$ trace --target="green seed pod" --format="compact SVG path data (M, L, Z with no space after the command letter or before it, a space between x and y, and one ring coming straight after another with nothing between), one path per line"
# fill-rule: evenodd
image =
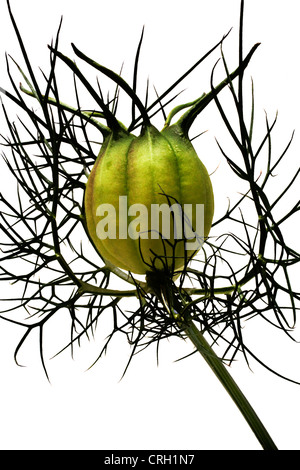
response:
M168 269L173 271L181 269L187 260L195 255L208 235L211 227L214 209L213 190L208 172L196 153L191 143L177 124L166 126L161 133L151 124L146 126L138 137L124 131L116 135L112 132L105 140L87 182L85 197L85 209L87 230L96 248L102 257L118 267L137 274L144 274L153 269L163 270Z
M134 72L134 84L133 88L119 75L91 59L72 44L73 50L77 56L113 81L132 100L132 121L128 129L115 116L115 105L118 100L116 95L111 107L103 101L102 93L98 94L74 62L54 48L50 47L51 51L69 67L95 100L101 111L87 112L75 109L48 97L49 102L59 106L97 127L105 140L87 182L84 201L85 225L89 236L102 258L118 267L137 274L146 274L158 270L171 271L180 270L199 250L209 233L214 211L213 191L207 170L199 159L188 137L190 128L195 119L216 96L225 87L245 69L258 45L254 46L239 67L208 93L191 102L177 106L167 116L163 129L160 133L150 122L149 111L159 104L163 108L162 99L203 61L203 57L153 103L147 109L136 94L137 67L143 33L137 51ZM182 213L170 211L168 225L165 204L172 209L174 204L182 209ZM173 117L185 108L188 108L175 124L170 125ZM142 126L141 136L137 137L130 133L130 130L138 127ZM164 204L163 217L158 217L160 209ZM37 97L33 92L23 89L27 94ZM106 126L97 119L106 120ZM137 109L140 116L134 116ZM220 45L219 42L209 53Z

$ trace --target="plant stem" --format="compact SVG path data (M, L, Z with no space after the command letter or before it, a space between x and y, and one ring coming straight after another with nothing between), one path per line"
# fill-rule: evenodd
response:
M231 376L221 360L215 353L199 330L193 322L190 320L185 329L186 334L203 357L229 394L239 409L262 446L264 450L278 450L275 444L269 434L252 407L234 380Z
M190 128L196 118L206 107L211 101L213 101L216 95L229 84L245 70L249 63L256 49L259 47L260 43L256 43L252 48L244 60L240 65L234 72L229 75L210 92L202 95L199 99L195 101L195 104L182 115L176 123L187 137Z

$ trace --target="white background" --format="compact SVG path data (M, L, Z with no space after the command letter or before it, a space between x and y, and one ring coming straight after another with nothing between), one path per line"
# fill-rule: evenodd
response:
M177 339L161 345L159 366L156 365L155 348L150 348L134 359L125 378L119 381L130 351L122 338L116 338L106 356L90 370L85 371L100 347L97 342L85 343L72 361L68 352L49 362L51 385L46 380L39 361L37 338L32 338L22 352L22 361L27 367L16 367L13 358L14 348L21 337L23 330L2 321L0 327L0 449L14 449L234 449L261 449L256 439L240 414L200 356L196 355L181 362L173 362L192 349ZM235 68L238 60L237 51L239 8L239 0L184 1L170 0L137 1L65 0L46 2L38 0L11 0L11 5L35 70L48 68L48 44L55 35L62 14L64 16L59 50L72 57L71 42L99 62L118 72L124 60L124 77L130 80L136 48L144 24L145 36L142 49L140 74L142 97L147 76L161 93L226 33L233 28L225 44L225 53L231 69ZM281 171L289 176L299 163L299 55L298 2L294 0L245 0L245 52L256 42L262 42L250 66L255 85L257 122L263 127L265 109L272 120L279 109L275 155L279 155L290 137L292 130L296 128L294 144ZM231 372L268 429L280 449L300 449L300 386L284 381L268 372L255 362L250 371L241 357L231 368ZM212 104L212 109L196 121L195 133L209 130L197 143L202 160L211 173L219 165L218 171L213 178L217 206L221 207L227 195L237 191L221 173L227 171L214 140L216 136L224 145L231 144ZM283 334L275 334L273 329L259 330L250 324L245 327L252 346L276 371L300 381L300 346L286 340ZM4 53L8 52L21 64L21 55L7 11L6 2L2 0L0 6L0 86L9 88ZM199 68L181 87L187 89L178 102L190 101L209 89L210 70L219 56L217 51L205 66ZM295 222L289 226L288 236L299 248L298 228ZM51 332L53 345L65 325L62 319ZM11 180L1 172L1 192L7 191ZM7 110L15 109L4 97ZM262 135L264 128L258 128L258 134ZM216 74L222 78L221 67ZM5 123L1 115L1 128Z

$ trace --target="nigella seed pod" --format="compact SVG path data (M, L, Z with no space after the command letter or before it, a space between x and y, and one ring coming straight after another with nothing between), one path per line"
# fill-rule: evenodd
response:
M198 252L210 232L214 209L213 190L208 172L196 153L192 144L182 131L179 125L166 126L160 133L153 125L149 124L143 128L141 135L137 137L130 133L123 131L116 135L112 131L105 139L97 159L88 179L85 195L85 210L87 230L99 254L119 268L138 274L144 274L152 270L180 270L188 260Z

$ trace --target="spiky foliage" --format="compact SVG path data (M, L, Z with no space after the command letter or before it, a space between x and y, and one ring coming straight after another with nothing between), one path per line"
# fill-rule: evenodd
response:
M292 139L277 157L273 157L272 136L276 120L270 124L267 117L265 135L255 149L252 140L254 121L253 111L248 126L244 114L243 83L244 71L258 45L255 45L244 60L242 42L242 13L240 33L240 57L237 69L230 74L223 53L223 43L227 35L182 76L149 105L148 87L144 104L137 95L138 65L143 35L137 48L132 88L122 77L94 61L73 46L75 55L112 81L114 88L112 97L105 97L99 80L94 88L75 63L58 50L58 33L55 43L50 46L50 72L41 74L41 85L34 72L8 2L10 14L24 58L26 72L18 66L22 79L21 90L17 87L11 73L11 60L7 59L7 69L14 93L1 89L8 99L17 104L27 116L27 120L20 119L15 123L3 104L3 110L10 136L2 135L5 150L3 157L16 184L15 201L4 194L0 195L1 264L0 280L10 288L1 290L1 318L24 327L25 331L16 348L15 357L33 330L39 330L41 359L47 374L43 350L43 333L50 319L67 310L70 320L70 340L65 348L71 347L85 336L93 334L99 319L106 311L111 313L113 327L106 343L100 347L99 357L105 352L112 337L117 333L125 335L132 346L132 355L151 344L172 336L185 336L186 326L191 319L214 343L222 340L224 345L223 360L230 362L241 352L247 361L250 356L268 367L248 346L243 338L242 325L245 320L258 317L291 337L299 307L300 293L294 285L289 271L299 260L299 253L285 243L283 228L285 222L299 213L299 202L278 217L276 209L296 181L299 170L283 190L278 184L278 195L270 197L267 190L274 171L283 161ZM215 102L238 151L238 157L234 158L218 143L221 152L232 170L247 187L246 192L213 225L221 235L207 241L197 261L188 263L175 282L171 273L154 273L142 281L102 261L94 249L85 227L83 199L87 177L96 159L102 140L108 133L120 130L136 131L161 112L167 124L181 111L186 109L177 122L188 135L191 125L202 110L211 102ZM215 87L213 70L211 77L211 90L191 103L179 105L167 114L168 105L179 96L174 89L218 47L224 67L224 81ZM55 65L62 60L73 79L75 98L73 105L65 104L59 89ZM238 119L238 128L234 129L218 95L226 86L231 92ZM123 92L132 99L131 121L126 128L117 118L118 104ZM94 101L96 107L91 110L82 109L79 84ZM117 277L128 284L128 289L116 290L114 281ZM130 313L124 307L124 299L133 298ZM261 161L265 161L265 173L259 177ZM37 111L32 109L33 97L40 107ZM232 231L227 232L228 221Z

